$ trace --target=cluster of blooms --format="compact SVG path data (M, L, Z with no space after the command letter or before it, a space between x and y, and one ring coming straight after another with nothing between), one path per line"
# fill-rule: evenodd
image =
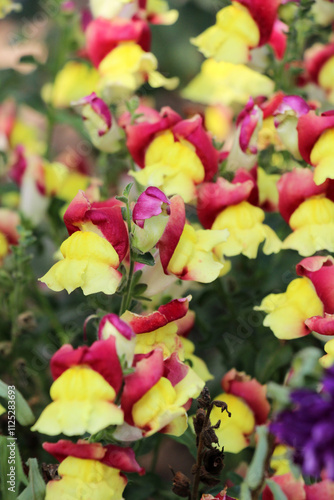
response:
M78 498L94 500L121 499L127 483L126 473L146 473L136 460L132 443L159 433L181 436L188 427L188 411L208 381L214 378L204 361L195 354L195 344L187 337L195 323L195 312L190 310L190 290L222 278L234 268L237 255L260 261L262 254L298 255L304 257L296 266L297 278L292 280L284 293L269 293L255 309L267 313L263 323L279 340L293 340L313 333L322 342L334 333L334 258L327 253L334 252L334 110L321 112L315 88L334 104L334 42L307 48L302 62L289 60L289 26L284 21L284 7L309 14L316 23L324 26L334 21L334 2L319 0L308 10L301 3L276 0L236 0L218 12L215 24L191 40L205 58L199 74L181 91L181 96L199 104L184 117L168 105L157 111L149 98L133 96L143 85L174 90L179 78L167 78L158 71L158 60L151 51L151 24L173 24L179 15L162 0L90 0L90 8L78 14L70 1L62 8L77 21L78 38L76 55L59 70L53 81L44 85L40 93L50 114L48 135L46 119L38 114L28 126L27 109L7 99L0 106L0 153L6 160L4 177L10 188L1 193L0 224L0 265L5 264L13 245L20 244L20 223L27 223L36 233L54 208L63 219L68 235L55 255L56 261L40 280L41 293L81 290L84 296L100 293L114 297L109 310L98 311L99 324L92 345L63 344L51 358L51 400L31 429L50 436L64 435L76 439L43 444L43 448L59 461L59 479L47 482L46 499ZM334 494L333 415L334 337L325 344L326 355L318 360L327 370L320 392L299 389L290 394L295 406L272 417L266 385L228 365L221 381L223 392L215 398L228 404L228 412L222 414L219 406L212 407L211 419L220 459L224 452L237 454L256 441L256 426L266 426L276 437L271 472L262 470L258 484L240 467L246 499L261 493L263 500L282 498L290 500L332 499ZM70 110L77 112L70 115L103 159L122 158L128 165L117 186L110 186L82 153L50 155L53 120ZM290 447L288 452L304 473L320 480L316 485L293 476L288 462L274 464L283 444ZM278 68L298 76L286 91L275 89ZM223 483L220 494L203 494L202 500L231 500ZM12 9L11 1L0 5L0 18Z

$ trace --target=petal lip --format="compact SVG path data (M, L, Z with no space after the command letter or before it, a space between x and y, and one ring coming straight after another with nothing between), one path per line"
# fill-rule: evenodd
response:
M189 301L191 300L191 296L181 299L176 299L166 304L159 307L158 310L145 316L128 312L123 315L124 320L130 325L135 334L148 333L164 326L169 323L184 317L188 311L189 307Z
M305 321L305 325L311 330L322 335L326 335L330 336L334 335L334 314L329 314L325 313L324 317L320 316L314 316L309 318Z

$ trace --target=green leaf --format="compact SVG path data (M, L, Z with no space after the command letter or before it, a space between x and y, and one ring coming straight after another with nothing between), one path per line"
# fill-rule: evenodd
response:
M268 432L267 426L263 425L257 427L257 432L258 440L255 452L251 463L248 469L246 477L246 482L250 489L255 490L260 484L263 477L265 462L268 450L268 442L267 438Z
M29 458L27 464L29 467L29 483L27 487L20 495L16 500L44 500L46 491L46 486L44 481L39 471L37 459L33 458Z
M134 297L142 295L146 290L147 288L147 284L143 284L138 284L133 287L133 295Z
M145 264L149 266L154 266L155 262L154 258L150 252L145 252L147 253L142 254L135 252L134 253L134 258L136 262Z
M1 496L2 500L16 500L19 489L19 485L22 484L27 485L28 481L23 471L21 459L17 444L17 442L5 436L0 436L0 486ZM11 466L15 466L15 483L14 492L7 489L12 485L7 483L8 479L7 473L8 475L11 469L10 468ZM11 456L10 449L7 445L15 442L15 458L13 463L11 463L12 459Z
M277 483L270 479L268 479L267 478L266 483L270 489L274 497L274 500L288 500L286 495L284 493L280 487Z
M35 418L28 404L25 400L20 392L15 388L15 415L18 422L23 426L27 425L31 425L35 420ZM8 394L9 386L0 380L0 396L8 401L9 399Z
M116 199L122 202L127 203L128 200L129 199L124 196L116 196Z
M133 185L133 181L132 183L129 183L125 188L122 194L123 194L123 196L127 199L128 199L131 189Z
M274 347L273 343L269 343L263 347L257 357L255 365L256 375L257 380L263 383L269 380L274 373L282 366L288 366L293 355L293 351L291 347L287 344L283 346L278 347Z

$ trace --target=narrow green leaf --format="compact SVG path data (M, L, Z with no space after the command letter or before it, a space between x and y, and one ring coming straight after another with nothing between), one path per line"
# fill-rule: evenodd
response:
M134 258L136 262L145 264L149 266L153 266L155 263L155 262L154 258L150 252L149 252L142 254L135 252Z
M263 476L265 461L267 455L268 449L268 442L267 438L268 432L267 426L263 425L257 427L257 432L258 440L255 452L251 463L248 469L246 477L246 482L250 489L255 490L259 486Z
M132 183L129 183L125 188L122 194L123 194L124 198L125 196L127 200L128 199L131 189L133 185L133 181Z
M128 200L129 199L124 196L116 196L116 199L122 202L127 203Z
M46 491L46 486L44 481L39 471L37 459L33 458L29 458L27 463L29 467L29 483L27 487L20 495L16 500L44 500Z
M266 483L270 489L274 497L274 500L288 500L286 495L284 493L280 487L277 483L270 479L268 479L267 478Z
M27 425L31 425L35 420L35 418L28 404L25 400L20 392L15 388L15 412L16 420L23 426ZM9 399L8 394L9 388L7 384L0 380L0 396L8 401Z
M143 284L138 284L133 287L133 295L134 297L142 295L146 290L147 288L147 284Z
M0 484L1 498L4 500L14 500L17 498L20 484L28 485L28 481L23 471L20 454L18 448L16 440L14 440L5 436L0 436ZM15 477L15 486L6 482L11 480L11 476L9 474L14 471L13 477ZM12 450L15 445L15 457L14 459Z

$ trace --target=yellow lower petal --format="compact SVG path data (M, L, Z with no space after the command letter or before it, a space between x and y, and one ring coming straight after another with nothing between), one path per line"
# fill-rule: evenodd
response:
M303 277L294 280L289 284L285 293L277 294L271 294L264 298L260 306L253 308L256 310L265 311L267 314L263 322L264 326L270 327L276 337L280 339L290 339L297 338L305 334L304 321L308 318L314 316L323 315L323 305L318 297L314 288L311 282L308 278Z
M224 401L228 406L228 410L232 413L230 418L226 412L221 413L220 408L214 406L209 418L214 426L219 419L222 422L216 432L219 441L219 447L224 446L224 450L233 453L238 453L248 445L247 439L245 437L253 432L255 425L255 421L254 414L248 406L242 399L231 394L222 393L214 399Z
M120 474L119 470L110 467L94 460L76 458L71 456L64 459L58 468L58 472L61 477L61 481L51 481L47 484L46 495L46 500L121 500L123 492L127 482L126 478Z
M217 216L211 229L220 229L227 228L230 234L226 242L220 245L216 248L216 252L222 253L227 256L232 256L242 254L250 258L256 258L259 245L265 240L263 251L267 254L279 252L281 247L281 241L270 227L263 224L264 218L264 214L263 210L244 201L237 205L229 206Z
M60 291L65 289L70 293L76 288L81 287L85 295L101 291L107 294L114 294L121 280L121 274L116 269L119 264L119 258L117 253L109 242L104 238L92 232L84 232L78 231L74 233L62 244L60 249L64 258L53 266L46 275L39 280L46 283L49 288L55 291Z
M316 252L322 250L334 251L334 203L327 198L318 197L314 197L307 200L300 205L291 216L289 223L294 232L287 237L283 243L283 248L290 248L298 251L300 255L307 256L313 255Z
M316 166L314 177L314 182L318 185L322 184L327 178L334 179L334 155L332 146L334 138L334 129L330 129L323 132L320 137L315 144L310 155L311 163Z

